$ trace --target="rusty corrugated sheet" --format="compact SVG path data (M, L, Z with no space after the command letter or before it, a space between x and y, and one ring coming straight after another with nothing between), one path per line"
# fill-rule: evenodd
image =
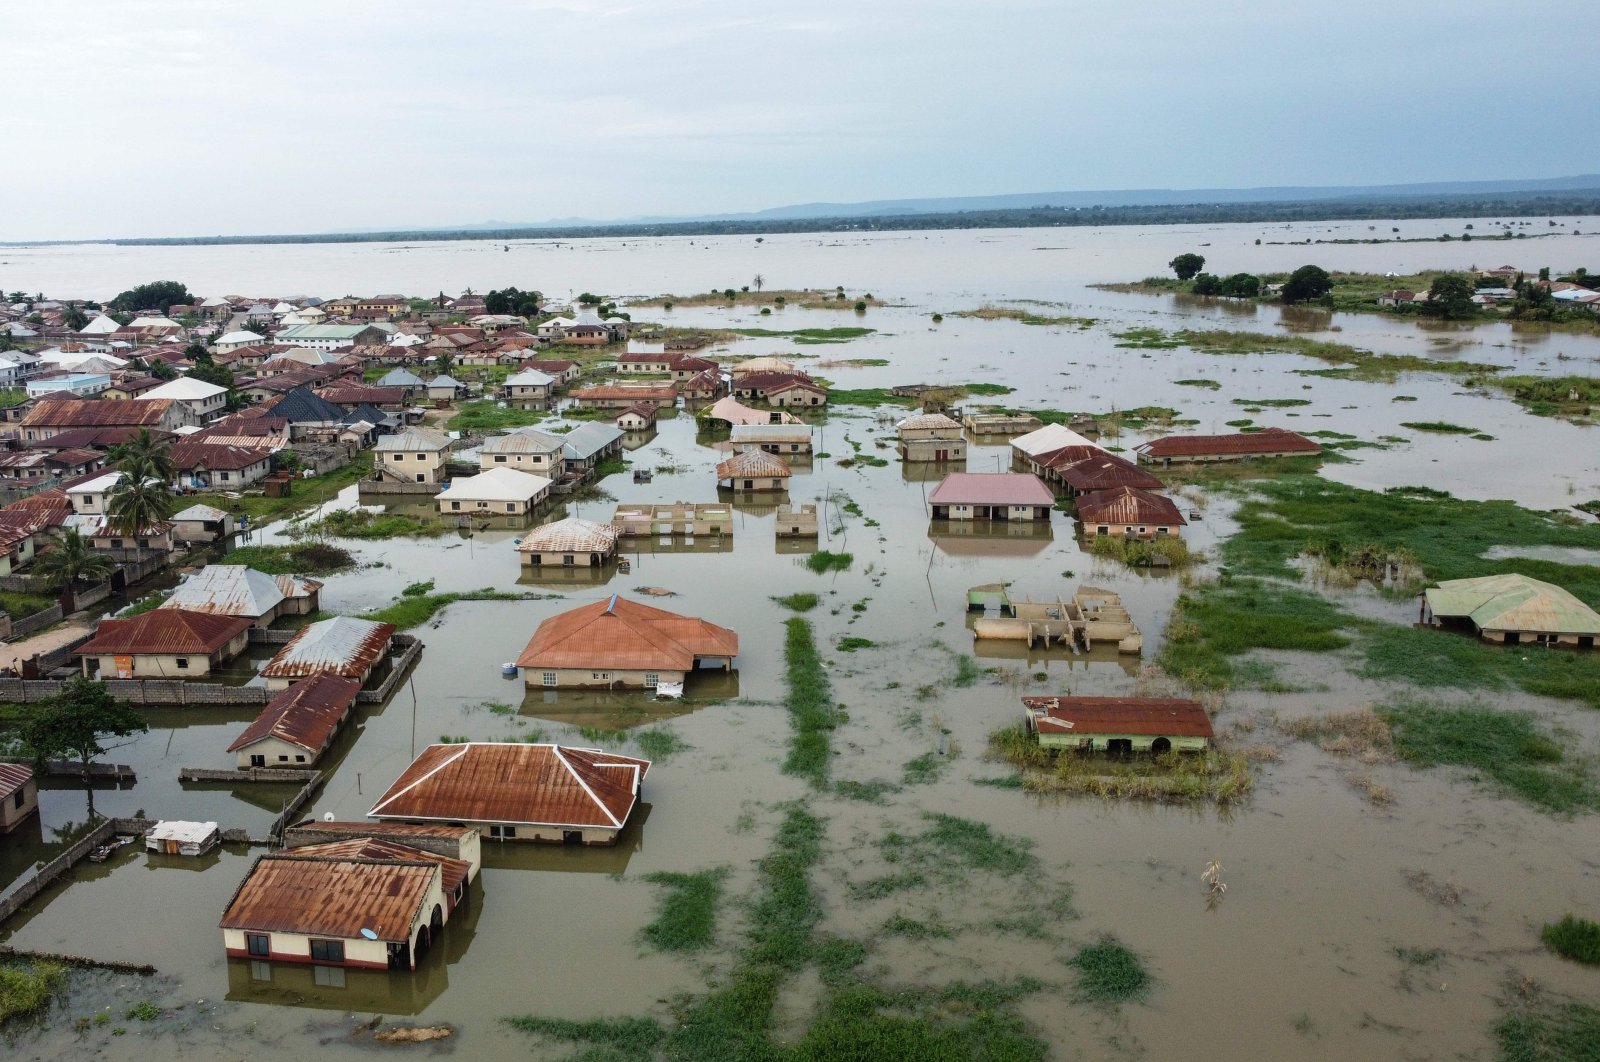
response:
M32 769L25 764L7 763L0 762L0 799L8 798L33 778Z
M1089 735L1114 734L1212 738L1213 730L1209 716L1197 701L1171 698L1059 697L1024 697L1021 702L1034 714L1035 727L1041 732Z
M1085 523L1134 524L1174 526L1185 524L1186 520L1173 502L1166 497L1133 487L1123 486L1081 495L1077 502L1078 518Z
M744 478L787 478L793 475L789 465L780 458L761 450L752 450L742 452L718 464L716 470L718 480Z
M1138 467L1135 463L1115 455L1107 454L1055 468L1061 480L1076 492L1085 493L1121 486L1129 486L1144 489L1160 489L1165 485L1159 478Z
M1138 452L1152 458L1219 455L1240 455L1288 452L1310 454L1321 453L1321 446L1308 438L1286 429L1271 427L1258 432L1221 435L1179 435L1162 437L1143 444L1137 448Z
M519 666L531 668L663 671L686 671L692 669L696 657L732 657L738 654L739 640L735 632L697 618L688 617L618 597L613 597L561 613L542 622L518 659Z
M295 634L260 672L265 677L305 677L318 674L333 674L360 678L386 654L396 628L391 624L341 616L307 625Z
M318 675L295 684L272 699L260 714L228 748L227 752L234 752L269 737L274 737L315 752L321 750L341 723L355 702L361 686L359 681L334 675Z
M418 849L382 838L363 836L346 840L301 846L290 850L295 856L340 861L350 860L424 863L437 863L441 868L444 890L448 896L469 875L471 866L469 862ZM369 829L386 830L384 824L369 824Z
M434 875L443 875L437 863L309 859L288 852L260 856L230 901L220 923L221 928L298 934L341 939L356 939L364 928L372 930L382 941L408 940L410 926L416 921Z
M159 608L127 620L105 619L101 621L93 638L74 651L80 656L197 654L210 654L224 647L251 626L250 618L219 616L179 609Z

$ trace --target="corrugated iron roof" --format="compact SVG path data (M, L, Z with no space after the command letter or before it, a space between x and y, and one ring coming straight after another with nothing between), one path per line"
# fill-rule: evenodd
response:
M180 609L217 615L259 618L276 608L286 596L274 577L243 565L227 564L210 564L189 575L160 607L164 609Z
M445 433L431 428L416 426L395 434L379 437L375 448L380 452L419 451L419 452L448 450L452 441Z
M615 596L556 615L542 622L517 661L522 668L595 668L619 670L686 671L693 668L696 657L732 657L738 655L739 637L734 631L707 622Z
M945 478L928 497L931 504L1006 505L1053 506L1055 499L1053 493L1038 477L1030 473L953 473Z
M455 826L440 824L413 824L389 822L351 821L340 820L328 821L312 818L297 823L291 828L330 833L383 837L398 836L429 837L455 840L477 831L475 827Z
M575 517L569 517L562 520L547 523L533 529L516 547L519 552L563 553L568 552L590 552L609 553L613 551L619 530L615 525L595 523Z
M1517 573L1506 573L1492 576L1443 581L1437 587L1427 589L1424 594L1429 607L1436 617L1468 617L1479 629L1506 630L1547 634L1600 635L1600 614L1564 588Z
M1012 448L1026 455L1032 456L1071 446L1082 446L1094 449L1103 449L1082 435L1060 424L1047 424L1042 427L1017 437L1010 442Z
M8 763L0 762L0 799L8 798L34 778L31 768L24 764Z
M1160 489L1165 485L1162 481L1133 462L1111 453L1072 463L1056 469L1056 473L1064 483L1077 492L1084 493L1120 486L1130 486L1145 489Z
M618 829L625 823L638 798L640 785L651 764L647 760L555 745L506 742L429 746L380 798L369 814L377 818L420 819Z
M532 429L524 429L486 439L479 447L480 453L493 455L500 454L512 455L519 454L556 453L563 449L565 441L562 437Z
M219 925L225 929L294 933L317 937L355 939L367 928L384 941L406 941L436 876L442 879L442 869L436 861L391 862L350 859L338 860L299 857L291 851L260 856L230 901Z
M358 679L387 653L395 628L392 624L341 616L307 625L295 634L261 671L261 676L297 678L320 674L335 674Z
M270 737L279 739L314 752L321 750L336 731L355 702L361 686L358 680L332 675L318 675L297 683L270 700L261 713L228 748L227 752L234 752Z
M789 465L780 458L761 450L747 450L719 463L715 469L718 480L740 478L787 478L793 475Z
M712 405L707 414L709 418L727 421L732 425L741 425L768 424L771 419L772 413L747 407L731 396L724 396Z
M942 413L924 413L903 419L895 424L898 430L958 429L962 426L957 421Z
M623 433L613 424L597 422L589 422L578 427L564 437L563 453L567 459L586 460L622 438Z
M1195 700L1168 698L1076 697L1070 696L1043 697L1022 697L1022 703L1034 716L1035 727L1042 733L1068 733L1084 735L1140 735L1176 737L1213 737L1212 724L1203 707Z
M1168 436L1149 441L1136 448L1138 452L1152 458L1232 454L1273 453L1288 452L1318 454L1322 449L1319 444L1297 433L1277 427L1269 427L1258 432L1220 435L1184 435Z
M1077 499L1077 512L1079 519L1085 523L1129 524L1181 525L1187 523L1177 507L1169 498L1138 488L1121 486L1082 495Z
M803 441L810 443L812 436L811 426L802 423L792 424L779 424L761 423L759 424L736 424L731 427L730 442L771 442L790 443Z
M114 401L71 399L41 399L34 404L22 421L23 427L134 427L159 425L168 414L173 403L171 399L148 399L136 401Z
M251 619L208 614L173 608L159 608L126 620L102 619L94 637L74 651L80 656L210 654L224 647L251 626Z
M289 850L294 856L338 861L357 860L372 860L421 864L436 863L441 867L443 889L447 895L470 876L470 862L419 849L380 837L365 836L351 838L346 840L299 846ZM368 824L369 829L387 831L383 824ZM452 834L459 834L459 830L452 830Z

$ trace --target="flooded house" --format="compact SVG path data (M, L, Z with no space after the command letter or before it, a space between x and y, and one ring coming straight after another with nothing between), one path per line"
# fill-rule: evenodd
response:
M828 391L813 380L796 378L784 383L768 386L763 395L766 401L775 408L794 407L821 407L827 405Z
M512 742L471 743L430 745L375 803L368 815L384 822L424 823L443 822L475 826L490 840L561 844L614 845L642 797L642 784L651 764L647 760L561 745Z
M1215 435L1174 435L1151 440L1135 448L1140 462L1165 467L1175 464L1192 464L1319 455L1323 450L1318 443L1295 432L1270 426L1258 432Z
M530 514L547 500L554 482L546 477L505 467L497 467L475 475L453 479L435 498L440 515L487 515L522 516Z
M219 824L214 821L163 820L156 823L145 832L145 850L163 855L196 857L205 855L220 845L222 839Z
M709 622L611 595L609 598L563 612L542 622L517 660L528 688L554 688L654 689L663 684L682 684L689 673L704 666L730 670L740 647L737 633Z
M159 608L128 619L101 619L93 637L75 650L85 676L91 675L91 661L99 679L197 678L206 676L246 650L252 619L169 608Z
M192 423L188 410L170 399L110 402L94 399L45 399L35 401L21 421L20 435L25 442L34 443L48 440L61 433L82 428L120 428L133 429L146 428L169 433Z
M1147 490L1161 490L1164 486L1163 481L1140 467L1134 462L1115 454L1103 452L1094 456L1070 462L1056 462L1047 455L1045 478L1061 485L1068 497L1125 487Z
M535 428L523 427L485 440L478 448L480 468L486 471L498 467L507 467L555 479L564 471L563 451L566 443L565 437L541 431Z
M248 447L195 440L173 444L169 450L176 474L175 485L181 491L243 491L255 486L271 472L273 451L266 447Z
M731 537L734 529L731 507L723 503L677 503L623 504L616 509L611 521L622 536L668 538Z
M579 407L598 409L626 409L639 403L647 403L660 408L670 408L676 405L679 396L675 384L663 383L654 386L636 385L597 385L571 391L570 396Z
M574 517L540 525L528 533L516 546L522 565L528 567L599 567L615 555L619 530L615 525L595 523Z
M773 356L760 356L734 362L731 371L733 377L736 381L743 377L761 373L793 373L798 371L795 363Z
M606 457L619 453L622 448L623 432L612 423L591 422L581 425L563 437L563 458L567 476L586 476Z
M778 505L775 518L775 535L779 538L816 538L819 533L819 525L817 507L813 502L797 505Z
M385 841L444 856L467 863L467 881L476 880L482 865L480 832L476 827L441 824L411 824L391 822L355 821L320 818L307 819L288 827L284 832L283 843L288 850L353 840L370 840Z
M314 764L331 743L356 703L362 684L353 679L332 675L317 675L293 685L270 700L261 713L226 749L235 755L237 769L276 767L304 768Z
M898 443L897 448L903 460L909 462L965 462L967 451L961 424L944 413L917 414L897 422Z
M452 444L450 437L443 432L431 428L416 426L399 433L380 437L375 447L377 463L375 470L380 476L385 475L398 482L436 484L441 482L444 465Z
M710 402L718 398L723 389L723 379L719 370L711 369L685 377L675 377L680 396L687 402L694 403Z
M785 491L792 472L788 464L782 459L763 450L753 449L738 453L716 465L716 476L720 488L738 491Z
M180 542L217 542L230 537L235 531L234 519L230 513L200 502L178 512L172 518L175 538Z
M24 764L0 762L0 834L10 833L38 809L37 783L32 768Z
M813 450L812 428L804 423L782 424L763 423L759 424L736 424L731 427L730 442L736 454L751 450L761 450L771 454L789 456L810 456Z
M1600 614L1564 588L1514 572L1491 576L1442 581L1437 587L1428 588L1423 595L1423 619L1435 626L1458 625L1474 629L1483 640L1509 645L1528 644L1593 649L1600 634Z
M731 395L722 397L701 413L702 419L710 421L721 421L730 425L797 424L801 422L793 415L781 410L759 410L745 405Z
M1179 536L1186 521L1175 503L1164 496L1138 488L1122 486L1078 496L1076 504L1077 517L1082 525L1084 535L1094 537L1104 536L1145 539Z
M397 971L414 971L418 960L439 940L449 912L466 892L467 863L391 842L356 839L274 852L258 858L230 900L220 923L227 957L262 962L284 962Z
M1139 752L1159 754L1171 751L1201 752L1207 749L1214 737L1211 721L1202 705L1193 700L1172 698L1037 696L1022 698L1025 725L1043 748L1128 754Z
M322 583L316 580L290 575L272 576L241 564L209 564L189 574L173 591L160 608L247 619L257 626L265 628L283 616L312 614L318 610Z
M636 432L647 431L655 427L657 416L657 411L655 406L648 404L638 404L625 410L615 418L614 422L617 427L625 432Z
M427 397L431 400L437 402L451 402L462 396L466 391L465 385L447 374L440 374L427 381L424 389Z
M544 401L549 398L556 384L555 378L543 372L533 369L523 369L507 377L503 385L506 397L513 400L530 401Z
M283 690L298 681L318 675L330 674L353 679L363 684L389 652L395 631L395 625L351 617L341 616L309 624L298 631L260 672L270 690Z
M982 520L1024 522L1033 521L1048 522L1055 499L1052 493L1037 476L1027 473L962 473L949 474L930 494L928 498L934 520Z
M1046 455L1058 455L1058 460L1063 456L1070 460L1079 460L1106 452L1103 447L1082 435L1060 424L1048 424L1013 439L1010 444L1014 459L1036 474L1044 474Z
M1018 434L1032 431L1042 426L1042 421L1034 415L1021 413L1014 414L974 411L963 415L962 422L966 429L976 435L996 434L1003 435Z

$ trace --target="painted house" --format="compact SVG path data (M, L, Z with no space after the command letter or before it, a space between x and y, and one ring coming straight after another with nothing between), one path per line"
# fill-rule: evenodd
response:
M465 385L446 374L441 374L429 380L425 386L427 397L436 402L448 402L453 401L465 393Z
M272 449L265 447L248 447L196 440L179 442L170 447L169 452L176 470L174 486L181 491L243 491L262 481L272 470Z
M91 660L100 679L202 678L246 650L251 620L161 607L128 619L101 619L93 637L75 650L85 676L91 675Z
M738 424L731 427L730 442L736 454L751 450L759 450L788 457L793 456L809 456L813 451L811 426L801 423L789 424Z
M443 515L527 515L543 504L548 497L554 482L549 478L505 467L496 467L476 475L453 479L436 497L438 512Z
M786 491L792 472L788 464L781 458L761 450L747 450L719 463L716 472L719 488L740 491Z
M1191 464L1321 455L1322 449L1319 444L1295 432L1270 426L1258 432L1226 435L1181 435L1158 438L1135 447L1140 463L1169 467L1174 464Z
M1459 625L1475 629L1483 640L1509 645L1530 644L1593 649L1600 634L1600 614L1562 587L1516 573L1444 581L1424 592L1425 620L1436 626Z
M745 405L730 395L717 400L708 410L703 411L701 415L704 419L722 421L732 426L766 424L796 424L801 422L794 415L780 410L759 410Z
M578 380L582 374L582 369L576 362L566 359L528 359L520 362L517 367L519 371L533 370L551 377L553 381L552 390L564 387Z
M391 624L343 616L308 624L300 629L267 664L260 672L269 690L284 690L294 683L317 675L330 674L353 679L363 684L376 668L388 655L396 628Z
M651 536L657 537L706 538L731 537L734 531L732 508L724 503L690 503L678 502L657 504L623 504L615 510L611 523L626 537Z
M524 369L507 377L504 384L505 394L509 399L542 401L547 400L556 384L556 380L545 373L531 369Z
M226 405L229 392L227 388L201 380L188 377L179 377L134 397L133 401L168 400L188 410L192 424L202 425L226 412Z
M1124 487L1152 490L1162 489L1165 485L1160 479L1141 468L1134 462L1115 454L1104 453L1097 456L1069 463L1048 465L1045 478L1060 483L1069 497Z
M1124 754L1143 752L1158 754L1170 751L1201 752L1208 748L1214 736L1210 719L1199 702L1187 699L1059 696L1022 698L1026 727L1044 748Z
M490 437L478 447L480 468L486 471L498 467L506 467L555 479L564 471L565 437L530 428L515 429L504 435Z
M670 383L656 386L625 385L600 385L574 390L569 395L580 407L598 409L626 409L641 403L649 404L659 408L670 408L676 405L679 396L676 387Z
M899 453L903 460L909 462L966 462L967 446L961 424L943 413L925 413L904 419L897 423Z
M387 822L317 819L307 819L288 827L284 832L283 843L290 850L341 842L374 840L397 844L467 863L467 881L476 880L482 864L480 831L475 827L440 824L411 824Z
M544 524L530 531L516 546L523 566L539 568L546 567L599 567L615 555L619 529L614 525L596 523L572 517Z
M1010 445L1015 459L1037 474L1041 472L1040 459L1045 455L1073 447L1076 457L1083 458L1107 451L1086 437L1060 424L1048 424L1012 439Z
M353 679L323 674L296 683L273 698L258 716L226 750L235 754L237 769L289 766L302 769L314 763L332 742L356 702L362 684Z
M614 423L621 430L625 432L637 432L646 431L654 428L657 417L657 412L655 407L649 404L639 404L625 410L615 418Z
M1078 496L1076 504L1077 516L1082 525L1084 535L1096 537L1105 536L1147 540L1166 537L1178 537L1186 521L1175 503L1164 496L1138 488L1124 486Z
M235 532L234 518L230 513L202 503L191 506L180 511L173 516L174 536L178 542L216 542L227 538Z
M443 470L452 441L448 435L435 429L416 426L399 433L380 437L375 447L379 471L399 481L432 484L441 482Z
M673 363L677 356L663 351L637 352L631 351L619 355L617 359L617 370L618 374L641 375L666 375L671 373Z
M642 797L642 784L651 764L646 760L556 744L496 743L435 744L426 749L377 801L368 815L384 822L424 823L439 822L475 826L490 840L593 845L614 845Z
M935 520L953 520L1033 521L1048 522L1055 496L1037 476L1027 473L962 473L948 475L928 497Z
M274 576L239 564L220 563L206 565L187 576L160 607L250 620L254 626L267 627L281 617L316 613L319 607L322 583L316 580L287 574Z
M21 764L0 762L0 834L10 833L38 809L37 784L31 767Z
M389 335L385 330L371 325L355 324L321 324L295 326L283 329L274 336L276 343L328 351L347 347L385 344Z
M773 408L798 407L821 407L826 405L828 396L827 390L813 381L796 379L789 382L767 388L764 398Z
M20 427L22 439L30 443L45 441L70 430L84 428L148 429L169 433L190 423L187 410L170 400L149 400L112 402L82 399L41 399L34 403L22 420Z
M738 650L738 635L725 627L614 596L564 612L543 621L517 661L529 688L654 688L663 683L682 683L687 674L706 664L730 671Z

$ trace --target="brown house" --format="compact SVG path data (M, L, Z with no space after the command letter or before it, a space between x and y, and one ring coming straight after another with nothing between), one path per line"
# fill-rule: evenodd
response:
M1319 455L1323 451L1319 444L1295 432L1271 426L1258 432L1226 435L1187 435L1169 436L1149 441L1135 448L1142 463L1169 466L1173 464L1202 463Z
M1125 486L1078 496L1077 514L1085 535L1148 539L1178 536L1186 521L1176 505L1170 499L1146 490Z

